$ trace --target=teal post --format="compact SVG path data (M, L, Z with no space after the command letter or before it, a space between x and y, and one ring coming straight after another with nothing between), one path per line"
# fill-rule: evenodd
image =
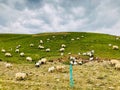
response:
M74 86L73 75L72 64L70 64L70 86L73 87Z

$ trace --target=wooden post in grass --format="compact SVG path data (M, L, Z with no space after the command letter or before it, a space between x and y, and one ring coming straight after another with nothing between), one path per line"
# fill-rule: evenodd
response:
M73 75L72 64L70 64L70 87L73 87L74 86Z

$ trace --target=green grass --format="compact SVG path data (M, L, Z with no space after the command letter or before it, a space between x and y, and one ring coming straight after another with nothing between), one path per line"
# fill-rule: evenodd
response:
M108 44L110 43L113 45L118 45L120 48L120 40L115 40L116 36L109 35L105 34L92 33L78 32L71 32L67 33L46 33L30 35L23 34L0 34L0 49L4 48L5 49L9 52L11 52L13 56L14 57L6 57L5 58L4 53L0 53L0 57L3 61L7 61L17 63L26 63L25 58L26 57L20 57L18 53L15 53L15 50L16 46L20 44L21 46L20 51L25 53L25 56L31 56L35 61L42 57L51 58L56 58L61 57L59 51L61 44L65 44L67 46L65 51L65 55L67 55L68 52L71 52L72 54L76 54L79 52L81 53L86 52L90 50L95 50L95 55L96 57L105 58L113 58L120 59L119 52L120 54L120 50L112 50L112 47L109 47ZM43 46L46 48L50 48L52 50L49 52L45 52L45 49L41 50L40 50L37 48L39 44L39 40L43 40L44 42ZM30 47L29 45L30 43L34 43L35 45L34 47ZM77 37L80 37L80 39L81 40L76 40ZM71 41L71 37L72 38L76 39L73 41ZM47 40L49 37L50 41L48 43ZM14 50L10 51L10 49L11 48ZM54 34L55 38L52 37ZM80 36L85 36L83 37Z
M85 63L87 64L73 66L73 71L74 87L72 88L70 87L69 83L69 66L67 60L68 62L68 52L70 52L74 55L77 55L79 51L81 53L86 52L90 50L95 50L95 56L100 58L103 59L110 59L114 58L116 59L120 59L120 49L118 50L112 50L112 47L109 47L108 44L117 45L120 47L120 40L116 40L116 36L114 36L106 34L90 33L80 32L81 33L75 32L71 32L67 33L48 33L36 34L32 35L32 34L28 35L24 34L0 34L0 49L4 48L8 52L9 52L14 56L10 57L6 57L5 58L4 53L0 52L0 59L4 60L0 63L0 90L27 90L25 89L32 90L120 90L120 82L119 78L120 76L119 71L114 69L114 68L109 65L102 62L99 63L95 62ZM55 60L62 57L67 62L61 63L57 63L47 62L47 64L43 65L38 68L35 68L34 63L35 61L38 61L41 57L45 57L50 61ZM52 66L56 66L57 65L65 65L66 68L65 68L64 72L58 72L48 73L48 68ZM15 78L15 74L18 72L24 72L28 73L28 77L27 80L20 81L16 81ZM52 50L49 52L45 52L45 49L41 50L37 48L39 44L39 40L43 40L44 42L43 46L45 46L45 48L49 48ZM15 53L16 46L20 44L21 45L20 52L24 52L25 53L25 57L21 57L20 58L19 53ZM60 56L60 54L59 50L61 46L61 44L65 44L67 46L65 49L65 54L64 56ZM5 61L11 62L13 66L12 68L6 68L4 62L7 62ZM33 58L34 62L29 62L25 61L26 56L30 56ZM35 45L34 47L29 47L30 43L36 44ZM76 40L77 36L78 37L80 37L80 40ZM51 41L47 42L47 40L49 37ZM75 40L71 42L71 38L74 38ZM54 34L55 38L52 37ZM87 58L89 57L85 57L83 58ZM12 47L12 52L11 50Z

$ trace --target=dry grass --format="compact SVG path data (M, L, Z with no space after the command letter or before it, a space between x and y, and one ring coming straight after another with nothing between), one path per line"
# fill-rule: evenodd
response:
M120 75L120 71L116 70L112 67L107 64L103 63L92 62L81 65L73 66L73 74L74 82L74 86L72 89L69 85L69 65L66 65L66 69L62 72L58 72L48 73L48 68L52 66L61 65L61 63L55 63L57 64L49 63L45 64L47 65L42 65L41 67L37 68L35 68L33 64L13 64L13 67L11 68L5 68L4 62L0 62L0 90L27 90L25 89L32 90L120 90L120 81L119 79ZM21 81L16 81L15 78L15 73L17 73L18 72L24 72L28 73L28 77L27 80Z

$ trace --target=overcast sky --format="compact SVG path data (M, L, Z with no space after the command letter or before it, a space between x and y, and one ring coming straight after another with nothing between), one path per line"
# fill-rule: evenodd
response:
M111 34L116 35L120 35L120 0L0 0L0 33L28 33L28 34L32 33L51 32L75 32L97 32Z

